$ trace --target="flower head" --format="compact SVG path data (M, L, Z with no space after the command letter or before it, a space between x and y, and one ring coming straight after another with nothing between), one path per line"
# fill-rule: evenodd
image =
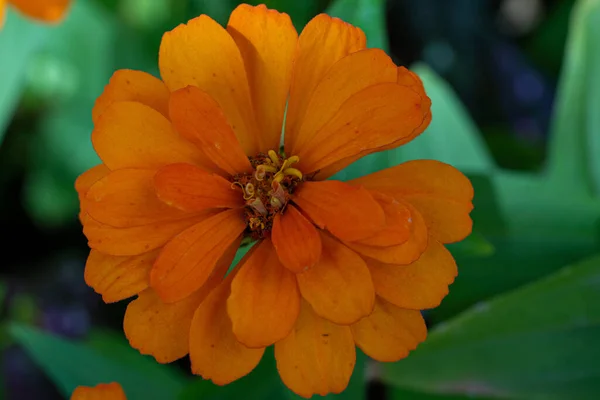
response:
M2 0L0 3L0 29L4 23L5 13L5 8L4 3L11 5L20 12L28 17L47 23L56 23L62 20L69 7L72 0Z
M71 400L126 400L126 396L120 384L113 382L114 383L100 384L94 387L79 386L72 392Z
M355 365L355 344L376 360L393 361L403 358L427 336L420 310L437 306L457 274L455 262L442 243L458 241L470 233L473 190L468 180L451 166L435 161L413 161L347 182L326 179L363 156L405 144L424 131L431 119L430 103L419 77L402 67L397 67L381 49L366 49L362 30L323 14L314 18L298 36L288 16L265 7L241 5L232 13L226 30L204 14L164 35L158 57L162 81L140 71L117 71L94 107L92 142L103 163L81 175L76 184L81 203L81 217L91 250L84 278L109 303L138 294L128 307L123 327L132 346L166 363L190 354L193 372L222 386L247 374L258 364L266 347L274 344L278 370L285 385L301 396L343 391ZM227 271L243 240L257 242L228 275Z

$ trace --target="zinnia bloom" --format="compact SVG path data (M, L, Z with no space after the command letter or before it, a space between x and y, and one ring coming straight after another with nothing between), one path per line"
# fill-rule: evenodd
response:
M126 396L120 384L114 382L107 384L99 384L94 387L79 386L72 392L71 400L126 400Z
M381 49L368 49L362 30L323 13L308 23L299 38L288 16L265 7L242 5L233 11L226 30L205 14L163 35L159 56L160 80L140 71L118 70L94 105L92 142L103 163L84 173L75 184L81 200L81 217L91 250L85 272L86 282L111 303L138 294L125 311L124 330L132 346L166 363L190 354L193 372L222 386L249 373L258 364L266 347L274 344L278 371L284 383L302 397L345 390L355 364L355 344L376 361L397 361L425 339L426 329L420 310L438 306L457 274L455 262L443 244L461 240L471 232L472 188L468 179L451 166L435 161L413 161L348 182L326 179L367 154L401 146L421 134L431 121L430 102L418 77L403 67L397 67ZM227 274L237 249L244 240L256 242L243 259Z
M56 23L62 20L70 5L71 0L0 0L0 28L3 25L5 17L5 4L11 5L20 12L28 17L47 23Z

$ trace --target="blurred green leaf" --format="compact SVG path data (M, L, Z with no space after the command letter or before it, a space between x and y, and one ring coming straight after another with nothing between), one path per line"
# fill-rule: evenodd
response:
M379 48L389 52L389 43L386 25L386 0L334 0L326 12L327 14L336 17L361 28L366 33L368 47L373 48Z
M40 119L38 139L31 142L32 161L25 185L25 203L28 211L39 225L49 227L56 227L75 220L78 208L77 196L72 186L77 175L100 162L91 145L90 134L92 130L91 112L96 98L102 91L113 71L112 47L116 40L115 25L110 16L90 0L82 0L74 3L66 21L53 30L40 56L36 59L38 73L30 78L29 87L32 96L40 98L44 102L51 102ZM48 79L36 79L36 75L53 76L54 85L47 83ZM41 85L42 80L47 84Z
M9 321L27 324L33 323L39 318L40 310L35 298L30 294L21 292L17 292L12 298L9 304L8 317Z
M597 342L600 335L600 255L572 266L570 266L544 279L484 303L480 303L459 316L436 327L425 342L404 361L384 366L384 380L388 383L436 393L477 394L501 397L536 399L596 399L600 391L600 347Z
M546 75L554 77L558 75L561 67L564 53L564 45L567 36L569 21L569 17L574 4L576 0L565 0L554 3L550 3L545 12L544 18L540 21L540 25L536 28L526 46L529 57L537 67L540 67Z
M491 398L477 397L470 395L454 395L438 394L419 392L402 388L392 387L388 387L388 399L391 400L491 400Z
M460 242L450 244L446 247L456 256L458 254L477 257L485 257L493 255L495 253L495 249L492 243L485 238L480 232L474 231L466 238Z
M195 16L202 14L208 15L223 26L226 26L231 12L241 1L233 0L192 0L192 4L193 12Z
M472 214L475 232L481 233L496 251L488 255L453 252L459 267L459 274L447 297L438 308L431 311L432 321L442 321L476 302L541 278L564 266L600 251L600 202L590 198L584 199L555 194L555 188L548 185L542 175L499 171L489 176L470 176L475 189L474 210ZM453 251L456 245L449 245Z
M565 57L557 94L556 109L551 130L551 139L549 143L549 184L553 185L563 193L568 193L570 197L587 196L591 193L600 194L600 118L598 111L600 104L600 78L597 71L600 67L600 5L600 0L580 0L576 4L571 16L569 36L567 40Z
M480 133L465 107L449 85L431 69L426 64L416 64L412 69L422 80L427 93L432 101L432 113L433 117L430 125L424 133L406 145L388 152L389 162L393 165L409 160L420 159L435 159L450 164L463 171L473 173L488 173L494 170L494 162Z
M0 32L0 52L3 56L0 65L0 106L0 145L4 136L5 131L21 96L31 57L40 47L44 42L48 34L49 29L32 23L9 9L5 15L6 21Z
M92 349L106 357L117 362L121 365L128 366L138 372L149 376L160 381L171 381L183 386L189 382L187 378L176 369L159 363L151 356L143 355L131 347L125 338L123 332L118 332L103 330L92 330L86 339L86 344Z
M12 324L9 329L12 336L25 350L34 361L40 366L66 398L69 398L73 390L79 385L94 386L99 383L118 382L123 386L129 400L161 400L174 398L183 388L181 381L173 378L166 374L151 374L148 368L136 369L130 362L122 363L83 344L69 341L40 331L31 327L16 324Z

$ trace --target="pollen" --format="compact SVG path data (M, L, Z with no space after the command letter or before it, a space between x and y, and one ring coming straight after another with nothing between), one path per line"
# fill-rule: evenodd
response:
M273 220L278 213L283 213L290 198L297 185L305 179L301 171L293 166L299 162L299 157L293 156L286 158L274 150L269 150L267 154L261 153L254 157L250 157L250 162L254 169L253 173L238 174L232 177L232 187L240 188L246 204L245 211L245 216L247 228L246 234L256 240L262 239L269 236L273 225Z

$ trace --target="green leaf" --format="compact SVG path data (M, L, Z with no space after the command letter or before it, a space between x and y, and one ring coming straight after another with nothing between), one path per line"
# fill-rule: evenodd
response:
M337 17L347 22L359 27L366 33L368 48L379 48L389 52L389 42L387 32L386 23L385 0L335 0L327 10L326 13L332 16Z
M158 363L153 357L141 354L130 346L128 342L125 338L123 332L117 332L105 330L94 330L89 333L85 343L91 348L106 357L122 365L128 366L134 370L149 376L158 381L176 382L179 385L184 386L190 381L177 369Z
M165 374L155 375L151 374L148 368L137 369L130 363L121 363L102 353L95 350L84 344L72 342L40 331L34 328L22 325L12 324L9 328L10 334L25 350L34 361L50 378L54 382L65 398L69 398L73 390L79 385L94 386L99 383L118 382L123 386L129 400L159 400L175 398L183 388L180 380L171 378Z
M388 159L392 166L408 160L421 159L433 159L450 164L464 172L475 173L488 173L494 170L495 165L492 157L476 126L465 107L449 85L431 69L426 64L416 64L412 69L421 79L428 95L431 99L432 105L431 109L433 117L430 125L424 133L406 145L389 151Z
M192 6L195 15L206 14L224 26L226 25L231 12L240 2L233 0L192 0Z
M600 105L600 78L597 72L600 67L600 43L597 39L600 35L600 0L581 0L576 3L571 16L570 30L566 46L566 52L557 94L556 109L553 119L549 147L549 182L563 193L569 193L569 196L585 196L591 193L600 194L600 134L600 117L597 110Z
M66 21L53 30L42 53L34 63L37 73L29 80L29 95L53 104L47 107L47 112L41 116L37 140L31 142L32 161L26 181L24 196L27 209L37 223L46 227L56 227L75 220L78 208L78 199L72 185L78 175L100 162L92 147L90 136L92 129L91 112L96 98L102 91L113 71L112 48L116 37L113 20L91 0L75 1ZM56 79L46 79L56 74Z
M459 254L475 257L484 257L493 255L495 253L495 249L492 243L488 240L478 231L474 231L466 238L460 242L447 245L448 248L454 255Z
M5 131L21 96L31 58L44 42L48 34L48 28L31 23L15 12L8 10L5 23L0 32L0 52L3 56L0 65L0 106L0 145L4 136Z
M388 399L391 400L491 400L491 398L475 397L471 395L454 395L436 394L420 392L415 391L402 388L392 387L388 387Z
M257 242L250 242L246 243L242 242L241 246L239 247L231 264L227 273L228 274L233 270L246 254L256 243Z
M597 342L600 335L600 255L566 268L546 278L474 307L459 316L436 327L430 334L428 340L406 359L397 363L384 366L384 381L390 384L430 392L464 394L479 394L493 397L539 399L596 399L600 389L600 347Z

